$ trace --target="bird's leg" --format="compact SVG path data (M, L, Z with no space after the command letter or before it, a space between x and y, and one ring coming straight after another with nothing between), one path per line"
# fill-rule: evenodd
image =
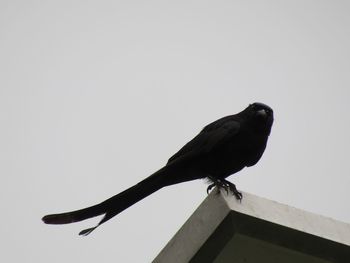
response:
M232 183L224 179L222 181L226 186L235 196L238 201L241 201L243 196L242 197L242 193L238 191L235 185L235 184Z

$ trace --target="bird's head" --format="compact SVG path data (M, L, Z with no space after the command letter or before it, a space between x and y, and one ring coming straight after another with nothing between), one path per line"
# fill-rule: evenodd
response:
M267 132L269 135L274 118L273 116L273 112L272 108L265 104L257 102L256 102L252 104L251 104L247 107L245 111L247 111L251 119L256 127L263 132Z

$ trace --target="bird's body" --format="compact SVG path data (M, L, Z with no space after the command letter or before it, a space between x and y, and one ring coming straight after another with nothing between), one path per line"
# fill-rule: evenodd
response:
M244 168L256 164L264 152L273 121L273 112L271 108L264 104L260 103L255 103L250 105L240 113L222 118L208 125L193 139L184 146L174 155L169 160L165 166L139 183L99 204L80 210L59 214L48 215L43 218L44 222L50 224L63 224L81 221L85 219L104 214L105 215L96 227L90 228L79 233L86 236L98 226L140 200L163 187L170 185L202 178L208 178L214 183L207 188L210 189L215 185L229 189L234 193L238 200L243 196L236 190L235 185L225 180L226 177L239 171Z

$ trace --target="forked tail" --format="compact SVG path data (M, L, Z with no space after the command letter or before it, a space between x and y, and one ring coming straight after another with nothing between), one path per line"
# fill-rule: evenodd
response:
M64 213L47 215L42 218L43 222L47 224L67 224L77 222L104 214L104 216L100 222L94 227L83 230L78 235L87 235L99 226L132 205L165 186L162 174L163 169L162 169L145 179L139 183L120 193L106 200L99 204L93 206L78 210Z

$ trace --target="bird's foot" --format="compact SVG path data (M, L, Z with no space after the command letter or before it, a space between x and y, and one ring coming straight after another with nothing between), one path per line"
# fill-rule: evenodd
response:
M217 190L223 189L225 190L228 195L229 190L231 191L238 201L241 201L243 196L242 197L242 193L238 191L235 185L235 184L232 183L224 179L218 179L210 178L210 181L211 179L213 183L208 186L207 189L207 191L208 195L212 188L216 186L219 189Z

